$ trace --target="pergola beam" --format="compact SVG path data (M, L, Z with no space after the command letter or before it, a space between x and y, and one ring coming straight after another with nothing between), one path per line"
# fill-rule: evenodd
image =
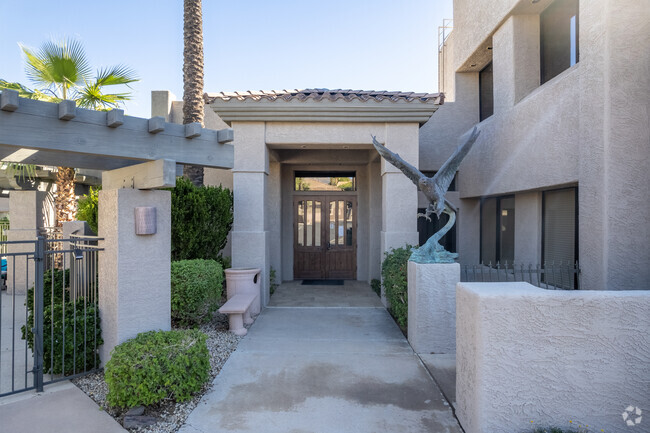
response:
M232 133L201 128L193 130L199 133L186 138L186 125L173 124L151 119L144 119L122 115L121 110L114 110L108 113L78 108L74 109L74 117L65 116L67 121L60 120L60 108L58 104L20 98L16 99L14 91L4 89L1 96L4 106L0 111L0 160L47 165L70 166L80 168L113 169L153 160L168 159L180 163L219 168L233 168L234 147L226 142L232 141Z

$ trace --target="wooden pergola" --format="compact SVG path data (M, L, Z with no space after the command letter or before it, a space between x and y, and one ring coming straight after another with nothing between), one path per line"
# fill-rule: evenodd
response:
M125 116L123 110L116 109L106 112L78 108L73 101L68 100L56 103L20 98L17 91L5 89L0 95L0 160L8 162L106 170L114 170L114 175L104 176L104 184L109 179L111 183L128 182L128 187L144 189L173 186L176 163L228 169L233 168L234 154L232 129L216 130L204 129L197 123L183 125L167 123L163 117L155 117L148 119Z

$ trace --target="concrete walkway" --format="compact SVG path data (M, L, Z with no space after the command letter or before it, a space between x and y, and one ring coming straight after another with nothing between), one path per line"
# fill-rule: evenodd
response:
M6 397L0 398L0 432L23 433L84 433L88 432L99 433L127 433L110 415L100 409L94 401L72 383L65 381L55 384L46 386L43 393L37 393L29 391Z
M324 301L330 308L319 307L327 290L334 292L331 287L322 286L322 292L314 294L319 288L310 287L303 292L314 300L308 301L283 296L281 287L273 304L278 306L265 309L231 356L214 382L213 390L205 395L197 407L190 415L180 433L241 432L291 433L306 432L414 432L462 433L448 405L427 371L385 309L376 306L377 297L367 285L347 285L356 306L335 306L336 302ZM281 306L283 297L288 304L298 302L306 306L296 307ZM299 298L301 290L294 284L289 287ZM369 290L368 307L358 300L365 296Z

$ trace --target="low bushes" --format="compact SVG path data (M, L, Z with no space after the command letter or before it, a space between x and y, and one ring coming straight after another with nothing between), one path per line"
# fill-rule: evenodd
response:
M204 383L208 380L210 367L209 354L206 343L206 335L197 330L175 330L173 331L152 331L140 334L133 339L116 346L109 361L105 367L105 380L108 386L107 402L112 406L126 408L156 403L168 398L178 401L190 400L192 394L200 390Z
M56 270L53 272L47 271L44 276L43 343L44 373L68 375L90 370L99 366L100 362L97 348L103 343L101 332L99 312L97 303L79 298L75 301L71 300L68 290L63 288L63 281L69 282L69 271ZM27 323L34 324L34 287L27 292L26 302L28 311ZM30 349L34 349L34 335L30 327L22 326L22 338L26 340Z
M385 253L385 258L382 264L382 276L385 295L390 305L389 311L399 325L404 328L407 326L408 304L407 265L411 252L412 246L406 245L405 247L394 249Z
M171 263L171 315L174 323L183 326L195 326L205 322L218 307L222 296L223 276L222 266L214 260L206 260L197 259L193 260L182 260Z

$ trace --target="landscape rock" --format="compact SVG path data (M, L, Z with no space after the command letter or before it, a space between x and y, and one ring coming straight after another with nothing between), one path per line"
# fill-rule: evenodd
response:
M139 416L125 416L123 423L123 426L127 429L132 429L136 428L147 427L154 424L158 421L158 418L150 416L141 415Z
M144 406L140 406L142 405L131 408L129 411L126 412L125 416L140 416L144 414Z

